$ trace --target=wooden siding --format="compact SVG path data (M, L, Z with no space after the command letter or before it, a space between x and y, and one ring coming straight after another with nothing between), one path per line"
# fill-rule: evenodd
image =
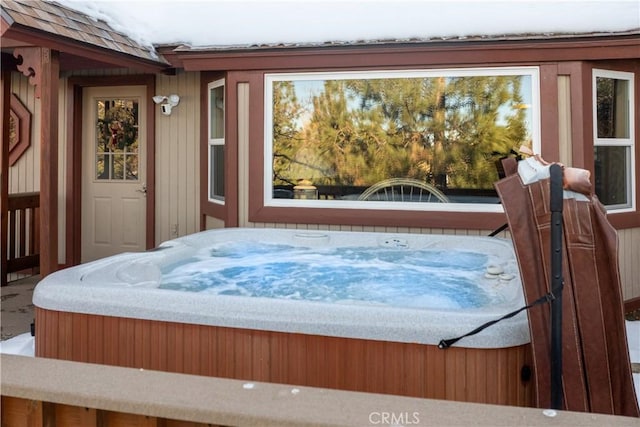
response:
M9 194L33 192L39 191L40 187L40 148L39 144L40 138L40 119L39 115L40 105L40 101L35 98L35 90L34 86L30 85L27 78L21 73L15 72L11 74L11 90L20 100L32 115L32 128L31 143L29 148L20 158L15 165L9 168Z
M631 229L618 230L619 250L619 266L621 274L621 278L623 295L624 300L640 297L640 228L635 228Z
M247 227L251 225L248 221L249 211L249 119L249 114L250 100L249 93L250 87L249 83L238 83L237 94L238 99L237 103L238 109L237 115L238 119L238 190L238 223L240 227Z
M442 350L432 345L390 342L188 324L53 311L36 307L36 356L75 361L236 379L459 401L524 406L534 406L533 381L521 381L521 371L524 366L531 366L530 345L495 349L474 349L458 347Z
M571 102L570 79L568 76L562 76L558 76L558 113L559 117L558 121L559 135L559 152L558 161L566 165L572 165L572 153L571 124Z
M156 222L155 239L157 244L170 239L200 231L199 202L200 181L199 177L200 111L199 95L200 80L199 73L178 72L175 76L158 75L156 82L156 94L163 95L177 94L181 97L178 106L174 107L170 116L163 115L155 104L156 112Z
M28 78L21 73L15 72L11 74L11 90L20 100L32 115L31 143L29 147L15 164L9 168L9 194L40 192L40 174L41 170L40 163L41 149L40 142L41 132L40 99L35 99L35 87L29 84ZM59 191L58 198L58 224L59 236L64 236L65 230L65 204L60 202L64 199L65 176L64 169L66 165L65 156L66 126L58 125L58 187ZM59 123L63 124L67 118L64 112L65 99L64 80L61 80L58 96L59 112ZM65 244L64 239L58 238L58 263L64 263L64 254Z

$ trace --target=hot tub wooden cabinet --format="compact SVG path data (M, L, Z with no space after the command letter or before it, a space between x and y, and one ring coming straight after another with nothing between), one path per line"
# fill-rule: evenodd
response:
M478 326L521 307L524 303L517 265L510 242L494 238L458 236L261 229L222 229L199 233L162 244L156 251L118 255L53 273L42 280L33 292L36 317L36 355L41 357L236 379L461 401L523 406L533 406L534 384L527 378L531 359L527 317L525 312L495 325L443 351L436 346L440 340L462 335ZM390 251L413 251L410 269L415 267L417 253L421 264L423 250L445 251L445 258L461 248L483 254L491 268L475 273L471 286L498 298L474 308L427 307L420 298L408 298L410 306L386 305L380 302L342 300L333 303L274 297L226 295L207 291L195 292L162 288L164 271L210 252L213 244L246 241L269 242L282 247L338 247L340 253L359 247L382 247L386 258ZM501 279L486 277L497 266L506 274ZM219 255L226 250L216 252L216 263L226 262Z
M531 365L530 345L486 349L455 347L443 350L434 345L415 344L221 327L54 311L36 308L36 355L42 357L173 372L277 383L470 402L524 406L534 406L533 381L522 380L522 369Z

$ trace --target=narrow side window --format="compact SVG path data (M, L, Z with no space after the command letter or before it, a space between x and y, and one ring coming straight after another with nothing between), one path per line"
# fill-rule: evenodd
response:
M208 96L209 100L208 105L209 114L208 133L208 197L209 201L220 204L224 204L225 196L225 166L224 162L225 132L224 124L225 122L225 110L224 93L225 83L223 78L210 83L208 86Z
M633 186L635 173L634 132L633 126L634 108L634 77L632 73L593 69L594 162L594 173L595 193L608 210L618 212L633 210L635 206L635 198Z

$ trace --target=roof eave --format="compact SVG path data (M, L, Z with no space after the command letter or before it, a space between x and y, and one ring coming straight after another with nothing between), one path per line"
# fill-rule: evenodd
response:
M34 46L44 47L86 58L96 61L106 63L122 68L130 68L137 69L148 72L161 72L170 67L170 64L161 60L152 60L113 50L81 42L53 34L17 24L12 24L7 29L3 28L2 36L21 41ZM3 18L3 27L6 24Z
M5 32L8 31L13 23L13 21L10 16L6 14L4 10L1 10L0 21L0 37L4 37Z
M520 42L529 43L550 43L592 41L600 39L635 38L640 37L640 28L617 32L567 33L538 33L512 34L485 36L486 35L451 37L414 38L404 39L382 39L297 43L293 42L289 43L242 44L230 45L191 46L186 44L177 44L171 47L176 54L184 52L226 52L277 51L297 49L323 49L369 47L381 47L421 45L427 46L436 45L448 45L452 46L460 44Z
M184 46L174 49L177 59L187 71L220 70L253 70L273 68L285 68L292 69L316 66L323 68L366 67L387 66L392 57L398 58L409 66L464 64L545 61L620 59L636 59L640 50L640 30L613 35L531 38L471 39L403 41L368 43L346 43L338 45L254 46L241 48L237 46L222 48L191 48ZM322 60L313 58L322 56Z

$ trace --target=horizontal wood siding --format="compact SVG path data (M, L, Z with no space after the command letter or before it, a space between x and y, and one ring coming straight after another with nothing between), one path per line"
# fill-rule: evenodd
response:
M533 406L533 383L520 381L522 367L530 364L530 345L498 349L472 349L457 347L442 351L435 346L243 329L208 326L52 311L36 308L36 355L42 357L164 371L257 381L451 400L520 406Z

